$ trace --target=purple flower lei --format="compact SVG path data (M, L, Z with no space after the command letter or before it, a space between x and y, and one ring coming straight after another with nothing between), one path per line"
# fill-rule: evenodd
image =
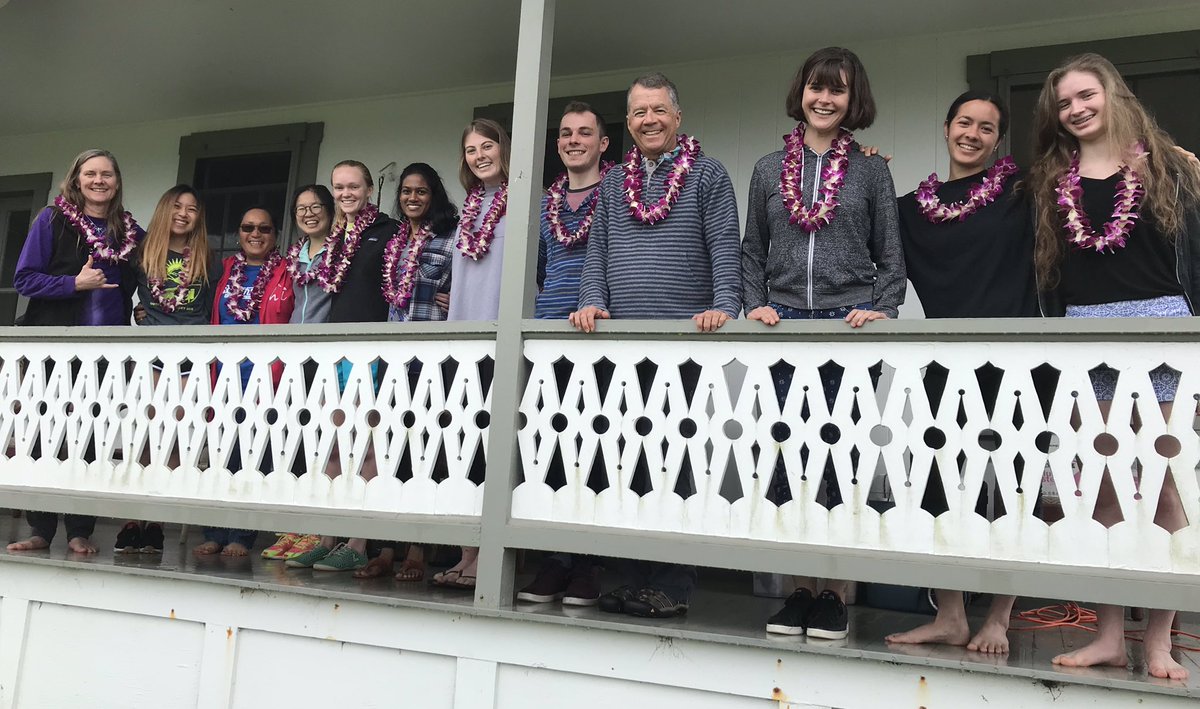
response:
M375 222L379 214L379 208L368 202L355 216L354 222L343 227L344 237L339 240L335 231L326 240L327 247L325 259L317 268L315 279L324 291L331 293L339 292L347 272L360 244L362 233Z
M1113 251L1117 248L1123 248L1137 218L1141 200L1145 193L1140 178L1129 164L1122 167L1122 178L1116 188L1112 218L1104 224L1102 235L1096 233L1082 206L1083 191L1080 183L1078 151L1072 154L1070 167L1060 178L1055 191L1058 196L1057 202L1069 243L1081 250L1092 249L1098 252ZM1147 154L1143 145L1139 142L1135 147L1135 158L1144 158Z
M503 181L492 199L478 231L473 230L473 225L480 212L485 188L483 184L479 184L469 192L461 212L459 235L456 246L463 255L477 260L487 254L494 236L495 230L500 219L506 213L508 181Z
M229 286L230 295L226 302L226 311L238 322L249 322L259 309L262 303L267 285L275 269L282 261L282 257L276 252L271 252L262 266L248 298L243 305L242 295L245 290L245 283L247 262L244 254L240 252L235 255L229 278Z
M780 181L780 192L791 223L810 233L816 232L831 222L838 204L838 196L845 179L849 160L849 150L854 138L851 132L843 128L839 130L839 134L832 144L833 154L822 169L821 186L811 208L804 206L802 181L806 124L800 122L785 139L786 152L783 160Z
M1000 194L1008 177L1016 173L1018 169L1011 156L1006 156L995 163L987 172L983 180L970 188L965 201L942 205L936 191L944 184L938 180L936 173L931 174L928 179L921 183L915 195L919 210L930 223L943 223L953 221L963 221L972 215L979 209L993 202Z
M318 274L318 269L312 268L302 271L299 266L301 249L307 248L309 241L306 237L290 246L285 257L286 267L293 281L301 286L305 286L315 280ZM332 234L326 236L324 246L327 255L332 247Z
M424 223L410 239L411 226L407 220L402 220L397 230L385 247L383 271L382 292L385 299L394 307L402 310L407 306L414 292L419 265L420 258L433 234L431 226L428 222Z
M627 153L623 165L624 178L623 189L626 201L629 206L631 216L647 224L652 224L667 218L674 204L678 199L686 179L696 159L700 154L701 148L698 140L686 134L678 134L678 143L681 149L674 159L671 171L665 183L666 189L664 195L653 205L647 205L642 202L643 183L642 156L636 145Z
M138 225L129 212L123 212L122 219L125 233L116 250L111 246L103 233L99 233L78 207L60 195L54 199L54 204L73 228L84 237L91 249L94 259L114 263L126 261L138 243Z
M184 302L189 292L190 282L188 271L191 253L190 247L186 247L183 251L183 264L180 277L173 296L168 299L165 295L165 286L164 279L148 278L148 289L152 300L162 312L169 314L174 312Z
M599 193L599 184L592 192L582 207L586 212L586 216L574 232L568 232L560 217L562 206L565 202L569 177L564 171L549 188L546 211L548 224L555 239L564 246L569 248L586 241L590 230ZM607 161L601 165L600 175L601 181L614 164Z

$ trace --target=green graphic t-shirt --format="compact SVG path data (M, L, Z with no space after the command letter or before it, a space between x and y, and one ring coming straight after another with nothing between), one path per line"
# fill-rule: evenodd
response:
M139 301L146 309L147 317L143 325L176 325L209 324L211 316L215 283L220 277L220 273L211 268L207 282L202 279L188 285L188 293L172 313L167 313L151 298L146 274L138 270L138 285L137 292ZM185 266L182 253L169 250L166 267L166 277L164 281L164 299L169 300L175 298Z

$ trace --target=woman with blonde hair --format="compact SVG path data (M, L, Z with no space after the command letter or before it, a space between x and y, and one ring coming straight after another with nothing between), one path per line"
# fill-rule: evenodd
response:
M145 233L124 208L122 175L116 159L108 150L92 149L78 154L68 170L53 205L43 210L34 221L17 262L13 286L19 294L29 299L28 308L20 323L33 326L105 326L130 324L134 281L128 261ZM31 538L8 545L8 551L26 551L48 548L56 532L58 514L31 511L26 515L33 530ZM90 541L96 517L68 514L64 516L70 552L95 554L96 548ZM94 455L90 445L85 457Z
M1048 75L1036 106L1036 158L1028 180L1035 202L1035 261L1046 314L1070 317L1185 317L1195 315L1196 289L1200 282L1200 176L1195 167L1147 112L1109 61L1093 53L1071 58ZM1081 649L1054 657L1055 664L1073 667L1102 665L1124 667L1127 663L1123 609L1116 606L1099 605L1097 639ZM1147 671L1155 677L1185 680L1189 672L1172 657L1171 629L1175 611L1151 609L1144 637ZM1188 524L1174 480L1168 475L1163 483L1154 522L1171 533ZM1105 470L1093 518L1109 527L1121 521L1121 514L1111 476L1123 472ZM1164 417L1169 416L1181 374L1164 365L1148 373ZM1101 414L1107 420L1116 388L1117 371L1099 367L1089 373Z

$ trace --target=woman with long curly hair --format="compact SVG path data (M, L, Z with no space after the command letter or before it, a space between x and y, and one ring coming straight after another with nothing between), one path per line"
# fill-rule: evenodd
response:
M1070 317L1184 317L1194 315L1200 271L1200 174L1139 102L1110 61L1091 53L1071 58L1048 75L1036 106L1036 159L1028 179L1035 202L1036 237L1035 262L1046 314ZM1098 609L1099 630L1096 639L1084 648L1053 658L1056 664L1073 667L1102 665L1124 667L1127 663L1123 609L1103 604ZM1151 609L1144 637L1148 673L1159 678L1185 679L1189 672L1171 656L1171 631L1175 611ZM1188 524L1172 476L1165 476L1154 522L1172 533ZM1123 472L1105 470L1093 518L1110 528L1122 519L1111 477ZM1164 365L1149 373L1164 418L1169 416L1180 374ZM1099 367L1090 373L1101 415L1107 420L1116 388L1117 371Z

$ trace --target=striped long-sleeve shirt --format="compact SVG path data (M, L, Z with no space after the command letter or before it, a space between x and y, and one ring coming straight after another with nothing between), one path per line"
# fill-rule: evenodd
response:
M647 225L631 215L623 190L624 172L620 167L609 172L602 183L588 244L579 297L579 307L595 306L608 311L613 318L663 319L686 318L712 308L737 318L741 308L740 251L736 199L730 177L720 162L701 154L687 176L678 199L665 220ZM663 196L670 165L662 165L644 182L643 201L653 204Z

